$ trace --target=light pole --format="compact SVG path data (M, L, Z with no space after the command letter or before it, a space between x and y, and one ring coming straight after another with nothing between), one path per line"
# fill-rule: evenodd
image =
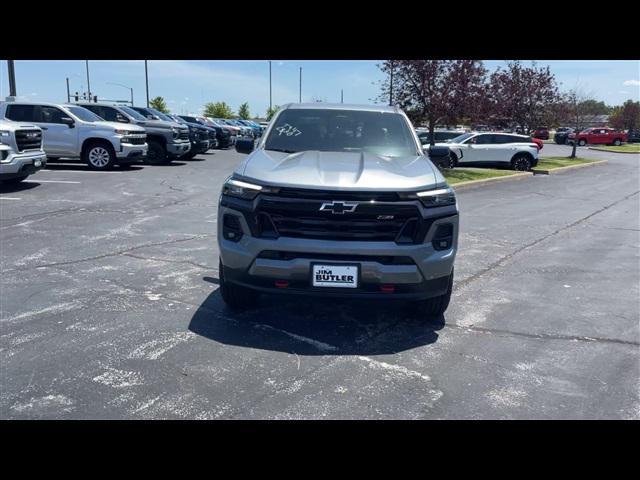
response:
M273 61L269 60L269 99L270 97L269 104L269 110L273 109L272 108L272 62Z
M8 60L8 69L9 91L9 96L15 98L17 94L16 91L15 73L14 64L14 60Z
M85 60L86 66L87 86L87 92L88 100L91 101L91 91L90 86L89 67L88 60Z
M343 89L341 89L341 104L343 104Z
M299 103L301 103L302 84L302 67L299 67Z
M146 91L146 106L149 107L149 94L148 75L148 69L147 60L145 60L145 71Z
M130 100L132 107L134 104L134 99L133 92L133 88L125 85L113 82L105 82L108 84L119 86L129 89L130 91L131 100Z

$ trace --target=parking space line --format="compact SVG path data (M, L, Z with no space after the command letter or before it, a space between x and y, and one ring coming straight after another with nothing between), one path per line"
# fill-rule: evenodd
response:
M22 183L53 183L74 184L79 184L82 182L77 181L73 181L55 180L29 180Z
M21 200L21 198L13 197L6 197L0 196L0 200Z

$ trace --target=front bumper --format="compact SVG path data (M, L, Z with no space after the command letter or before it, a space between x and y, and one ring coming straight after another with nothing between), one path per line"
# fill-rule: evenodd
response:
M47 158L45 152L37 152L13 153L9 153L4 161L9 160L8 162L0 164L0 180L7 180L33 174L46 166Z
M209 140L205 140L203 141L191 142L191 149L190 151L196 154L203 153L204 153L208 150L210 145L210 141Z
M121 143L119 151L116 151L116 156L118 163L128 163L133 162L147 155L148 146L146 143L142 145L123 143Z
M418 300L442 295L446 293L456 254L459 223L459 218L457 214L435 220L429 229L424 242L419 244L401 245L391 242L365 241L336 241L283 237L275 239L253 237L242 213L225 206L220 206L218 214L218 243L226 281L244 286L261 292L343 297L380 297ZM354 289L313 287L311 281L311 263L330 264L359 264L360 276L359 287ZM227 212L239 217L243 232L242 238L237 243L226 239L222 235L222 220ZM439 224L453 224L453 242L450 249L439 251L430 243ZM262 258L265 251L285 252L284 259ZM394 285L394 293L381 293L381 285ZM274 285L276 280L288 282L288 288L278 288Z
M179 143L167 143L166 148L168 154L172 156L181 156L189 152L191 148L191 142L181 142Z

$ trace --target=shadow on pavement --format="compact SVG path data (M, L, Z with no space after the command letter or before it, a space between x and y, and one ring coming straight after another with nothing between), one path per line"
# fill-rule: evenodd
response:
M0 193L13 193L25 191L36 187L42 185L39 183L35 183L38 181L34 180L29 183L22 182L11 184L0 181ZM29 180L29 178L26 179Z
M206 298L190 320L189 331L223 344L303 355L377 355L397 353L433 343L439 339L437 331L444 327L445 320L443 316L430 319L411 311L408 303L394 300L329 299L280 295L262 295L257 306L240 312L231 311L224 304L217 289ZM203 277L205 281L218 285L218 280L211 277Z

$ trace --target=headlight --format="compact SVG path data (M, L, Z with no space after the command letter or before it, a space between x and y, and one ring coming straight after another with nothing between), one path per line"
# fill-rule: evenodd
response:
M120 135L125 135L129 134L129 131L120 129L116 129L115 132L115 134Z
M221 194L245 199L252 200L263 190L262 186L249 183L234 179L230 177L223 186L222 193Z
M427 191L417 192L416 195L425 207L437 207L451 205L456 205L456 199L454 191L450 187L448 188Z
M175 128L172 128L173 137L174 139L179 137L180 132L181 131Z
M10 132L8 131L0 131L0 144L5 143L3 144L8 144L10 135Z

